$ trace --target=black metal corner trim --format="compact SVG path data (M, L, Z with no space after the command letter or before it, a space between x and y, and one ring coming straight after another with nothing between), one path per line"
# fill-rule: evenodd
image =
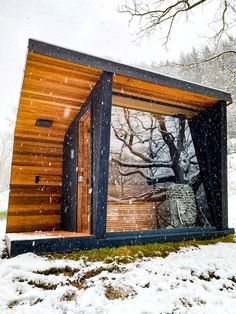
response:
M227 126L226 107L225 102L222 101L193 117L189 122L189 125L199 165L202 179L213 223L219 231L228 228L228 207L227 184Z
M230 94L224 91L219 90L200 85L194 83L181 80L138 68L115 62L98 57L60 47L32 39L29 39L28 49L29 51L50 57L91 67L125 76L132 77L141 80L161 85L170 87L188 92L200 94L205 96L217 98L217 99L227 101L228 104L232 103L232 99Z
M92 225L92 233L99 239L104 238L106 233L106 224L107 202L108 183L109 163L110 137L111 112L112 102L112 73L107 72L103 72L99 80L93 90L92 95L91 117L92 125L92 152L91 175L91 190L92 188L91 199Z

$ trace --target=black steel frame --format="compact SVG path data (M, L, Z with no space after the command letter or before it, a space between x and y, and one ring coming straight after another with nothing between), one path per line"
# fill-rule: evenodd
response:
M125 76L134 78L145 81L178 89L199 94L206 96L213 97L226 101L228 105L232 101L231 95L227 92L211 88L201 85L177 79L156 73L149 71L115 62L83 53L74 51L39 41L33 39L29 39L28 51L59 59L91 67L105 71Z
M227 184L227 124L226 101L219 101L217 104L201 112L189 121L189 125L198 160L206 195L214 226L216 226L218 230L222 230L228 228L228 207Z

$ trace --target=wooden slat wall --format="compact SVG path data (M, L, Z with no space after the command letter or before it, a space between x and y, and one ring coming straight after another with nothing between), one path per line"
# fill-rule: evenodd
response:
M74 117L85 100L101 74L101 71L86 67L32 53L29 53L26 66L16 125L13 154L11 180L11 184L7 228L7 232L46 231L58 229L60 225L62 158L64 136L67 129ZM36 119L45 119L54 120L51 128L35 127ZM35 176L40 176L40 182L35 184Z
M113 94L112 101L113 105L120 107L138 110L147 112L156 113L163 115L167 115L172 116L182 115L186 116L186 118L190 119L198 113L195 111L190 111L185 109L166 106L167 105L158 105L145 101L132 99L128 99L125 97L114 95Z
M158 204L154 202L136 202L132 204L113 202L109 202L107 208L107 232L112 232L133 231L148 230L157 229L159 224L158 225L158 221L157 208Z
M119 75L114 75L113 82L113 92L142 98L174 105L181 106L183 110L176 109L172 108L148 103L149 102L135 100L116 96L113 96L113 104L118 106L134 108L141 110L151 111L166 115L170 115L185 114L188 119L192 117L198 112L191 112L188 110L184 110L187 108L199 110L203 110L219 101L218 99L201 95L194 93L176 89L165 86L158 85Z

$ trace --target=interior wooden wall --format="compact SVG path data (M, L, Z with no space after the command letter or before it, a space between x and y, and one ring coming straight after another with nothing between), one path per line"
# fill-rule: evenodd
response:
M113 92L120 94L124 94L132 97L128 98L120 97L116 95L113 96L113 104L122 107L129 107L133 109L143 110L155 112L166 115L186 115L187 118L192 118L199 111L206 109L219 101L217 98L200 95L196 93L183 91L183 90L172 88L167 86L163 86L147 82L141 81L140 80L119 75L115 75L113 79ZM159 102L171 105L177 106L177 108L160 105L154 103L146 102L145 99L156 102ZM144 99L144 101L135 99L131 99L134 97ZM190 111L192 110L196 110L196 112Z
M159 226L157 210L158 206L158 203L152 202L145 202L141 201L130 204L128 203L108 202L107 211L107 229L106 227L107 232L116 232L131 231L150 230L157 229Z
M101 71L59 60L32 53L29 53L27 60L16 125L13 154L8 217L7 228L7 232L12 232L46 230L58 229L60 225L61 194L62 154L64 136L67 129L74 117L92 89L101 73ZM37 119L46 119L53 120L51 128L36 127L35 124ZM35 184L35 176L40 176L40 182Z

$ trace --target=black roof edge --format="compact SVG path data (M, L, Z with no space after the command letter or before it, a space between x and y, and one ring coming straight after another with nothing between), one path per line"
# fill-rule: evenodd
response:
M199 94L204 96L213 97L225 101L229 104L233 102L232 101L231 94L220 90L211 88L201 85L167 76L153 72L131 66L119 63L98 57L75 51L43 42L33 39L29 39L28 50L32 52L66 61L96 68L105 71L110 72L153 83L185 91Z

